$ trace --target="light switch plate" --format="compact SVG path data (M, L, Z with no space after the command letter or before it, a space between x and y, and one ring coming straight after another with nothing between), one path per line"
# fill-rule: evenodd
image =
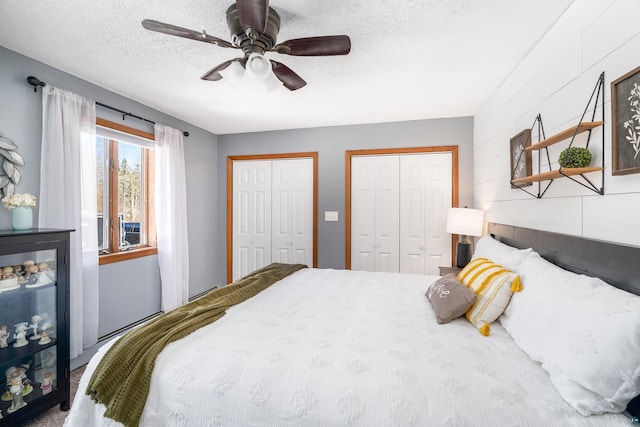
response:
M325 211L325 221L329 222L330 221L338 221L338 212L336 211Z

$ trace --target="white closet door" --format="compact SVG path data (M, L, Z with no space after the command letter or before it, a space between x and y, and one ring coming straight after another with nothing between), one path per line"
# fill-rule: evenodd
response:
M351 270L375 271L374 258L374 233L375 189L375 158L367 156L351 157Z
M272 262L293 263L299 263L313 266L313 159L307 158L299 159L273 160L272 167Z
M399 158L396 154L383 156L356 156L351 159L352 180L351 221L352 236L351 243L351 270L399 272Z
M403 155L400 160L400 263L400 273L440 275L438 267L451 265L451 236L445 232L446 213L451 206L452 194L452 157L450 152Z
M233 258L232 279L235 280L271 263L271 226L272 222L271 189L271 161L239 161L233 163L233 213Z

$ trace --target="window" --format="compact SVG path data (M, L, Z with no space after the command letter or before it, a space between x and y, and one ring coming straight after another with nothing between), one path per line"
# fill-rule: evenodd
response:
M98 224L97 230L100 255L100 264L104 264L156 253L154 219L153 184L154 180L153 143L154 135L101 119L97 119L96 142L97 200Z

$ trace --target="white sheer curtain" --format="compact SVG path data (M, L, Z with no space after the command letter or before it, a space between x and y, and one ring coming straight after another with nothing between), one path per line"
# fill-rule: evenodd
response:
M162 287L162 309L166 312L183 304L188 301L189 263L187 226L187 213L185 167L183 147L183 136L181 131L160 124L155 124L155 160L156 164L155 181L155 212L158 254Z
M98 259L96 184L95 102L70 92L48 85L43 90L43 123L41 157L40 196L38 222L39 227L72 229L70 247L70 357L75 358L86 348L96 344L98 337Z

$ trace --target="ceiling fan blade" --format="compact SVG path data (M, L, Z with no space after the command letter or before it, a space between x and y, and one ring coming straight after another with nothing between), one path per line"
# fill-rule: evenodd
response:
M266 25L269 7L269 3L268 0L236 0L236 4L238 13L238 18L242 27L246 32L250 29L254 30L258 36L264 33ZM252 36L248 33L249 37Z
M226 69L232 62L240 60L238 59L233 59L224 62L211 69L201 76L201 80L214 81L220 81L223 77L218 72Z
M207 34L203 31L197 31L188 29L170 24L148 19L142 20L142 25L145 29L162 33L195 40L214 44L221 47L234 48L238 48L231 43L216 37Z
M296 56L321 56L344 55L349 54L351 47L350 38L345 35L337 35L335 36L324 36L292 39L278 44L272 49L278 53Z
M299 89L303 87L307 84L302 78L285 65L276 61L271 60L273 71L275 75L283 84L286 88L292 91Z

